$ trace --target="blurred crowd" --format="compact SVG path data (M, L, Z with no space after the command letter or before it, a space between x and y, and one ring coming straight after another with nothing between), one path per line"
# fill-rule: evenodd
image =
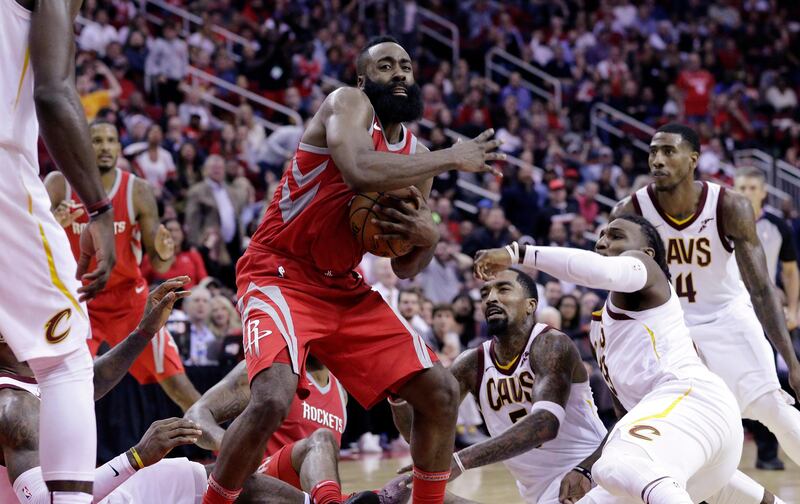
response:
M450 146L451 130L471 138L490 126L503 141L501 149L522 162L503 166L504 177L461 177L491 194L465 190L454 172L436 178L429 204L443 236L430 265L412 281L398 281L386 260L367 257L361 271L447 362L487 337L471 268L474 252L514 240L593 249L596 229L605 221L610 205L647 181L647 155L625 139L592 136L588 116L595 103L604 103L654 127L674 120L695 125L703 141L699 176L729 182L733 149L759 148L800 168L800 21L800 3L774 0L642 0L391 1L371 2L363 11L358 0L166 0L162 2L202 17L202 24L188 24L168 11L150 6L146 15L133 0L86 0L79 25L77 82L88 119L106 118L118 126L124 151L119 165L146 179L155 189L163 218L180 252L170 272L159 275L143 264L151 283L178 274L191 275L194 291L169 323L187 366L227 365L241 356L241 322L235 309L235 267L304 131L302 122L313 115L335 83L355 83L355 56L371 35L394 34L414 57L415 74L425 100L424 123L410 125L431 150ZM563 330L578 342L588 366L593 364L587 330L592 311L602 304L600 294L540 276L539 319ZM523 82L534 77L523 70L495 82L484 78L484 55L496 46L561 80L564 106L540 99ZM454 65L451 49L424 36L422 7L456 23L461 36L461 58ZM232 84L291 109L292 114L269 109L230 90ZM791 202L781 211L800 230ZM221 27L240 37L233 43L219 33ZM43 172L54 168L42 148ZM611 402L601 397L597 403L608 414ZM595 370L596 391L606 389Z

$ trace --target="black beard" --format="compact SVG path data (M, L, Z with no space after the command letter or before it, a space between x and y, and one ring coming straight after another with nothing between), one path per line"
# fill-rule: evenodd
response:
M509 325L507 317L500 319L493 319L487 321L487 326L489 334L493 336L503 336L507 333Z
M397 82L392 82L388 84L380 84L365 77L364 91L373 106L375 112L382 124L394 124L415 121L422 116L424 105L422 100L420 87L416 84L409 85ZM407 96L395 96L392 91L399 85L405 86Z

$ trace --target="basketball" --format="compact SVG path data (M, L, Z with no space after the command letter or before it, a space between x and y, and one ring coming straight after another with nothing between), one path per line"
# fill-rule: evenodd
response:
M391 240L378 240L376 236L384 233L378 225L371 222L372 218L381 219L373 207L380 206L394 206L396 200L383 193L360 193L351 200L349 214L351 231L364 250L378 256L392 258L407 254L414 247L406 240L395 239Z

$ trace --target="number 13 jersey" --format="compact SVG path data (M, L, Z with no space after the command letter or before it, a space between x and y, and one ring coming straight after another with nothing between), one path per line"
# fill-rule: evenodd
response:
M679 297L687 325L691 326L711 322L717 318L719 312L736 301L748 301L749 297L740 276L731 241L726 236L722 221L723 215L722 204L726 189L714 183L701 182L702 188L697 207L692 216L683 220L673 219L662 209L657 200L655 187L651 184L637 191L630 197L636 211L655 226L664 242L673 285Z

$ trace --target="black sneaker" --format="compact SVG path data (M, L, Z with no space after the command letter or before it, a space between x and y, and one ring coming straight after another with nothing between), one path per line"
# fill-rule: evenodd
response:
M381 504L378 496L375 492L369 491L362 491L350 495L350 497L342 504Z
M770 460L764 460L758 459L756 462L756 468L762 470L776 471L780 471L785 470L784 462L777 457Z

